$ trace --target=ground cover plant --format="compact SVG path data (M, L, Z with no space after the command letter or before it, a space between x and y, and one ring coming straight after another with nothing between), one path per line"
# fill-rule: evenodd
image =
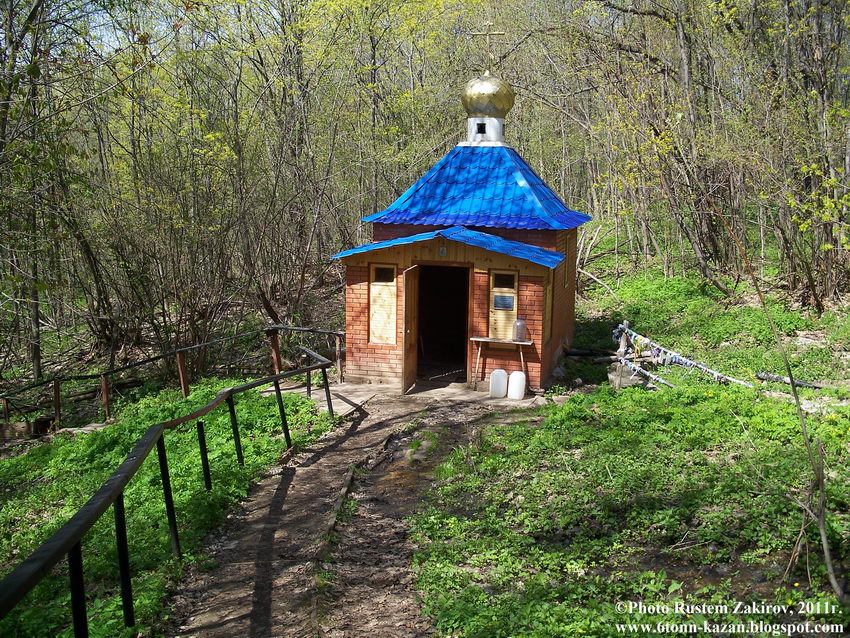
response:
M755 383L757 371L785 376L783 363L764 312L759 306L750 286L739 282L735 296L727 298L697 276L676 276L664 278L659 270L650 269L639 275L623 279L614 296L600 287L591 287L586 290L587 297L577 308L577 327L574 347L617 348L611 338L611 329L627 318L635 331L724 373ZM776 294L767 297L768 308L788 351L793 372L799 379L840 381L850 379L850 324L847 307L835 306L818 316L811 309L793 308L783 296ZM591 380L603 380L605 371L596 365L586 369L572 362L571 372L588 375ZM662 372L681 380L681 374L697 374L669 367ZM774 385L772 389L787 390L788 386Z
M805 492L809 478L804 450L798 445L793 406L754 397L749 389L696 387L651 393L634 388L615 395L607 386L589 395L574 395L563 406L551 408L543 418L487 430L479 445L457 451L440 469L441 482L430 510L415 519L415 538L424 547L418 558L419 582L439 629L448 634L466 636L529 636L616 635L616 622L683 622L683 614L620 613L616 604L621 601L712 603L748 599L797 606L800 602L835 601L826 586L815 533L807 529L809 550L786 579L782 577L801 526L801 513L784 494ZM834 475L829 485L831 541L844 561L850 536L850 481L842 469L848 461L850 410L843 408L815 420L814 430L826 442L828 467ZM776 614L726 614L704 617L693 613L693 622L753 619L775 622ZM821 615L833 622L850 622L847 612Z
M793 402L737 386L720 386L684 369L662 368L660 372L680 387L652 392L632 387L615 394L606 381L606 367L579 362L570 372L602 384L537 413L520 414L511 422L486 428L476 443L455 451L439 469L430 507L413 519L418 581L428 612L443 635L471 637L658 635L664 622L667 635L690 635L694 626L729 623L825 622L850 628L850 612L838 604L827 582L815 525L802 527L804 516L791 497L804 499L812 479ZM724 372L752 380L754 371L762 369L781 374L765 320L743 295L736 302L722 299L694 279L635 277L615 290L621 302L599 290L583 308L577 347L615 347L609 332L622 318L629 318L636 330ZM845 469L850 458L850 406L841 405L845 393L837 390L809 421L810 432L824 442L829 506L828 532L836 563L847 572L850 562L850 480ZM847 328L837 313L819 318L794 311L772 299L771 313L793 349L792 364L802 378L847 379L840 338ZM800 330L819 335L815 344L793 347ZM728 605L707 613L703 607L677 612L674 605ZM775 608L734 608L735 601L779 606ZM804 635L844 635L838 628ZM634 630L617 629L617 624L635 624Z
M250 483L278 458L285 448L276 400L251 390L235 397L245 461L244 469L237 464L226 405L205 416L206 436L214 488L208 493L204 488L194 422L166 432L165 438L184 561L172 558L156 453L152 453L124 492L137 620L135 631L124 631L121 611L112 516L107 513L82 541L88 598L91 636L135 635L140 630L154 633L168 587L187 561L205 561L199 550L201 538L223 520L229 507L246 496ZM194 383L191 394L184 400L176 390L168 389L124 407L110 427L78 438L59 435L53 443L37 447L21 456L0 461L0 560L4 575L61 526L84 503L120 463L148 426L186 414L209 402L219 390L243 381L210 379ZM63 563L0 624L0 636L71 635L67 571ZM328 430L333 423L328 415L318 413L314 403L295 394L284 394L284 402L294 444L302 447Z

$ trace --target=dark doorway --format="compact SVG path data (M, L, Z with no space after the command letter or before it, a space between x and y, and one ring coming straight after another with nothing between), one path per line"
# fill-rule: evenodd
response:
M469 297L469 268L445 266L421 266L419 286L419 351L417 376L424 381L445 382L466 381L467 334Z

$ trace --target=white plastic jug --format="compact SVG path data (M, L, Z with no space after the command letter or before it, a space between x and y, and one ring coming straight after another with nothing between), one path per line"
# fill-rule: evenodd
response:
M507 395L510 400L519 400L523 399L525 395L526 379L524 372L519 371L515 371L510 374Z
M502 398L506 396L508 389L508 376L506 371L502 369L496 369L491 374L489 396L492 398Z

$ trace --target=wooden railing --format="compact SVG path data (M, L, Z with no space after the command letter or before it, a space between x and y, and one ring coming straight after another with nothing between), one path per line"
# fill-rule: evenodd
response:
M71 605L74 633L77 638L88 636L88 627L85 594L82 543L85 535L112 505L114 516L118 565L124 621L129 628L135 624L135 617L123 496L125 488L155 446L157 452L172 553L178 557L182 555L165 445L165 432L181 424L195 420L205 488L211 491L212 485L203 421L199 419L225 403L228 409L237 460L240 465L245 465L233 396L263 385L273 384L287 448L292 444L281 394L280 380L298 375L310 375L321 370L328 412L334 416L327 369L334 365L331 361L304 347L298 347L312 362L306 366L221 390L214 399L196 411L172 420L151 425L136 443L125 459L88 501L64 525L0 582L0 620L4 617L61 561L67 558L70 580ZM158 357L170 356L188 349L182 349Z
M99 391L105 419L110 419L112 410L111 401L112 379L116 374L174 356L179 381L183 397L188 396L189 386L186 364L186 353L203 348L262 333L266 334L270 341L273 370L276 374L282 372L282 361L280 351L280 332L310 333L334 337L337 372L337 380L342 382L342 349L345 336L344 332L279 325L273 325L266 328L242 333L203 343L180 348L99 373L67 376L58 375L44 380L34 382L7 392L0 394L0 409L4 423L10 422L12 410L25 414L27 406L19 405L15 398L31 390L52 384L52 398L53 424L58 427L62 412L62 383L71 381L100 380Z

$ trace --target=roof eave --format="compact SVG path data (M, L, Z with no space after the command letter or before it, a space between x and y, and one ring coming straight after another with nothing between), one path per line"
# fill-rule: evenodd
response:
M333 255L330 259L342 259L356 255L398 246L408 245L419 242L442 238L478 248L486 251L505 255L551 269L555 268L566 258L565 254L510 240L478 231L473 231L462 226L453 226L448 228L377 242L362 245ZM505 250L500 250L496 247L481 245L487 242L494 243L498 246L503 246Z

